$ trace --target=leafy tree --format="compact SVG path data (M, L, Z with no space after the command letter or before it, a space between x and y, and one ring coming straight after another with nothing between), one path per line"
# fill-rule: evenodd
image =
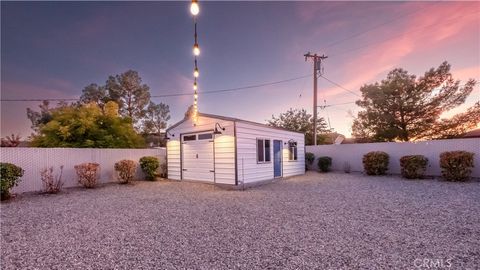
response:
M52 116L51 115L51 110L49 101L45 100L39 105L40 111L38 112L33 110L29 108L27 108L27 117L31 122L32 123L31 128L35 131L33 132L38 132L41 126L47 123L51 120Z
M158 136L167 126L167 122L170 118L170 113L169 106L165 104L161 103L157 104L151 102L147 108L143 124L145 133L156 133Z
M52 119L52 113L55 109L62 108L70 106L73 106L64 101L58 102L56 107L50 107L50 103L48 100L44 100L39 106L40 110L39 112L33 110L29 108L27 108L27 118L31 121L32 125L31 127L34 131L34 133L38 133L41 127L47 123ZM34 135L36 134L31 134Z
M191 118L194 112L194 107L195 106L191 105L187 108L187 110L184 115L185 120L186 119Z
M313 145L313 119L312 115L307 113L308 112L304 109L299 110L290 108L287 112L281 114L277 117L272 115L272 119L268 121L268 125L276 127L281 127L290 130L305 133L306 139L305 145ZM326 124L324 117L317 118L317 144L322 144L325 142L326 138L322 133L328 132L327 124Z
M108 92L109 99L119 103L120 115L131 118L133 123L138 125L141 119L145 116L146 108L150 101L150 97L149 88L146 84L142 84L142 80L137 71L129 70L121 74L114 76L110 76L107 81L105 87Z
M428 134L427 132L427 137L432 138L454 138L462 136L468 132L476 127L480 122L480 101L475 103L472 107L468 108L466 112L458 114L449 119L441 119L438 124L432 128ZM458 124L462 122L464 124Z
M64 106L51 110L51 120L40 127L39 134L33 137L32 145L39 147L67 147L90 148L138 148L144 146L144 140L133 130L131 119L127 117L121 117L112 112L116 106L114 102L106 103L107 113L103 113L99 106L94 103L78 106Z
M455 116L450 119L441 119L441 114L463 104L477 82L471 79L461 87L459 80L454 80L450 71L451 65L444 61L437 69L431 69L425 73L423 77L418 78L402 69L394 69L379 83L361 86L362 98L355 103L365 110L359 112L352 126L354 136L363 140L376 141L408 141L412 140L445 138L459 136L467 130L476 126L479 122L480 106L478 102L466 112Z
M105 116L112 117L119 117L119 111L118 113L119 108L118 104L116 102L112 101L108 101L105 105L104 108L104 112Z
M102 108L109 99L105 86L100 86L94 83L92 83L84 88L82 91L82 94L80 98L80 104L86 104L94 102L95 103L101 108Z
M152 133L159 133L167 127L167 121L170 120L170 113L169 106L163 103L155 104L154 102L150 102L149 106L147 108L144 123L145 128Z

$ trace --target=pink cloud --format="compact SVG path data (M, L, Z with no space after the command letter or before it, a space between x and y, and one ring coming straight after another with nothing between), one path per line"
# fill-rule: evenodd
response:
M455 42L459 39L466 38L478 27L479 17L474 13L468 11L473 9L461 3L440 3L442 4L432 6L425 12L421 12L413 16L396 30L394 38L388 38L392 36L392 28L380 29L366 35L366 39L379 39L378 45L369 46L362 50L358 56L351 60L344 66L343 70L347 77L352 79L338 83L352 90L356 90L362 85L379 79L379 75L383 74L398 66L400 62L408 56L425 51L432 50L446 42ZM346 92L338 87L332 87L327 89L325 94L328 96L335 96ZM463 11L466 16L459 16L457 11ZM476 72L473 70L467 70L466 72ZM383 38L387 38L384 42L381 41Z
M480 81L480 65L476 65L478 66L474 66L460 69L454 70L452 72L454 78L458 80L465 81L469 79L474 79L478 81L476 82Z

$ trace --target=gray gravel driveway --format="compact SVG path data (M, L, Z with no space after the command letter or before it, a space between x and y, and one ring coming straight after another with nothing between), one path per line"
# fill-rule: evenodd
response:
M454 269L478 269L480 265L480 182L452 183L433 180L404 180L398 177L369 177L358 174L326 173L310 172L304 176L296 177L244 191L231 191L215 188L211 185L179 182L136 182L134 186L112 184L94 190L70 189L58 195L23 195L8 203L1 203L1 269L287 269L427 269L424 264L441 263Z

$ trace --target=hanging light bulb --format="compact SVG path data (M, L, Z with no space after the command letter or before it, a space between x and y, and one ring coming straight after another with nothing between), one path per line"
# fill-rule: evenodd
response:
M193 74L195 78L198 78L199 76L199 70L197 64L197 60L195 56L194 66L194 70Z
M191 6L190 8L191 14L195 16L199 14L199 9L198 0L192 0Z
M200 54L200 49L198 43L195 43L193 47L193 53L195 56L199 56Z
M198 87L197 84L196 80L193 85L193 90L195 90L196 91Z

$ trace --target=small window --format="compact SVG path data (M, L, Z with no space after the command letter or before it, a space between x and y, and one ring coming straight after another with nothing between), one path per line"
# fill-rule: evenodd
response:
M298 152L297 143L295 142L289 142L289 159L290 161L294 161L298 160Z
M183 141L192 141L196 140L196 135L187 135L189 136L184 136L183 139Z
M265 145L265 162L267 162L271 161L270 156L270 140L266 140L264 141Z
M213 138L212 133L206 133L202 134L199 134L198 136L198 140L204 140L211 139Z
M264 152L263 148L264 140L258 139L257 140L257 162L264 162Z
M271 161L270 154L270 140L261 139L257 139L257 162L263 163L264 162L269 162Z

